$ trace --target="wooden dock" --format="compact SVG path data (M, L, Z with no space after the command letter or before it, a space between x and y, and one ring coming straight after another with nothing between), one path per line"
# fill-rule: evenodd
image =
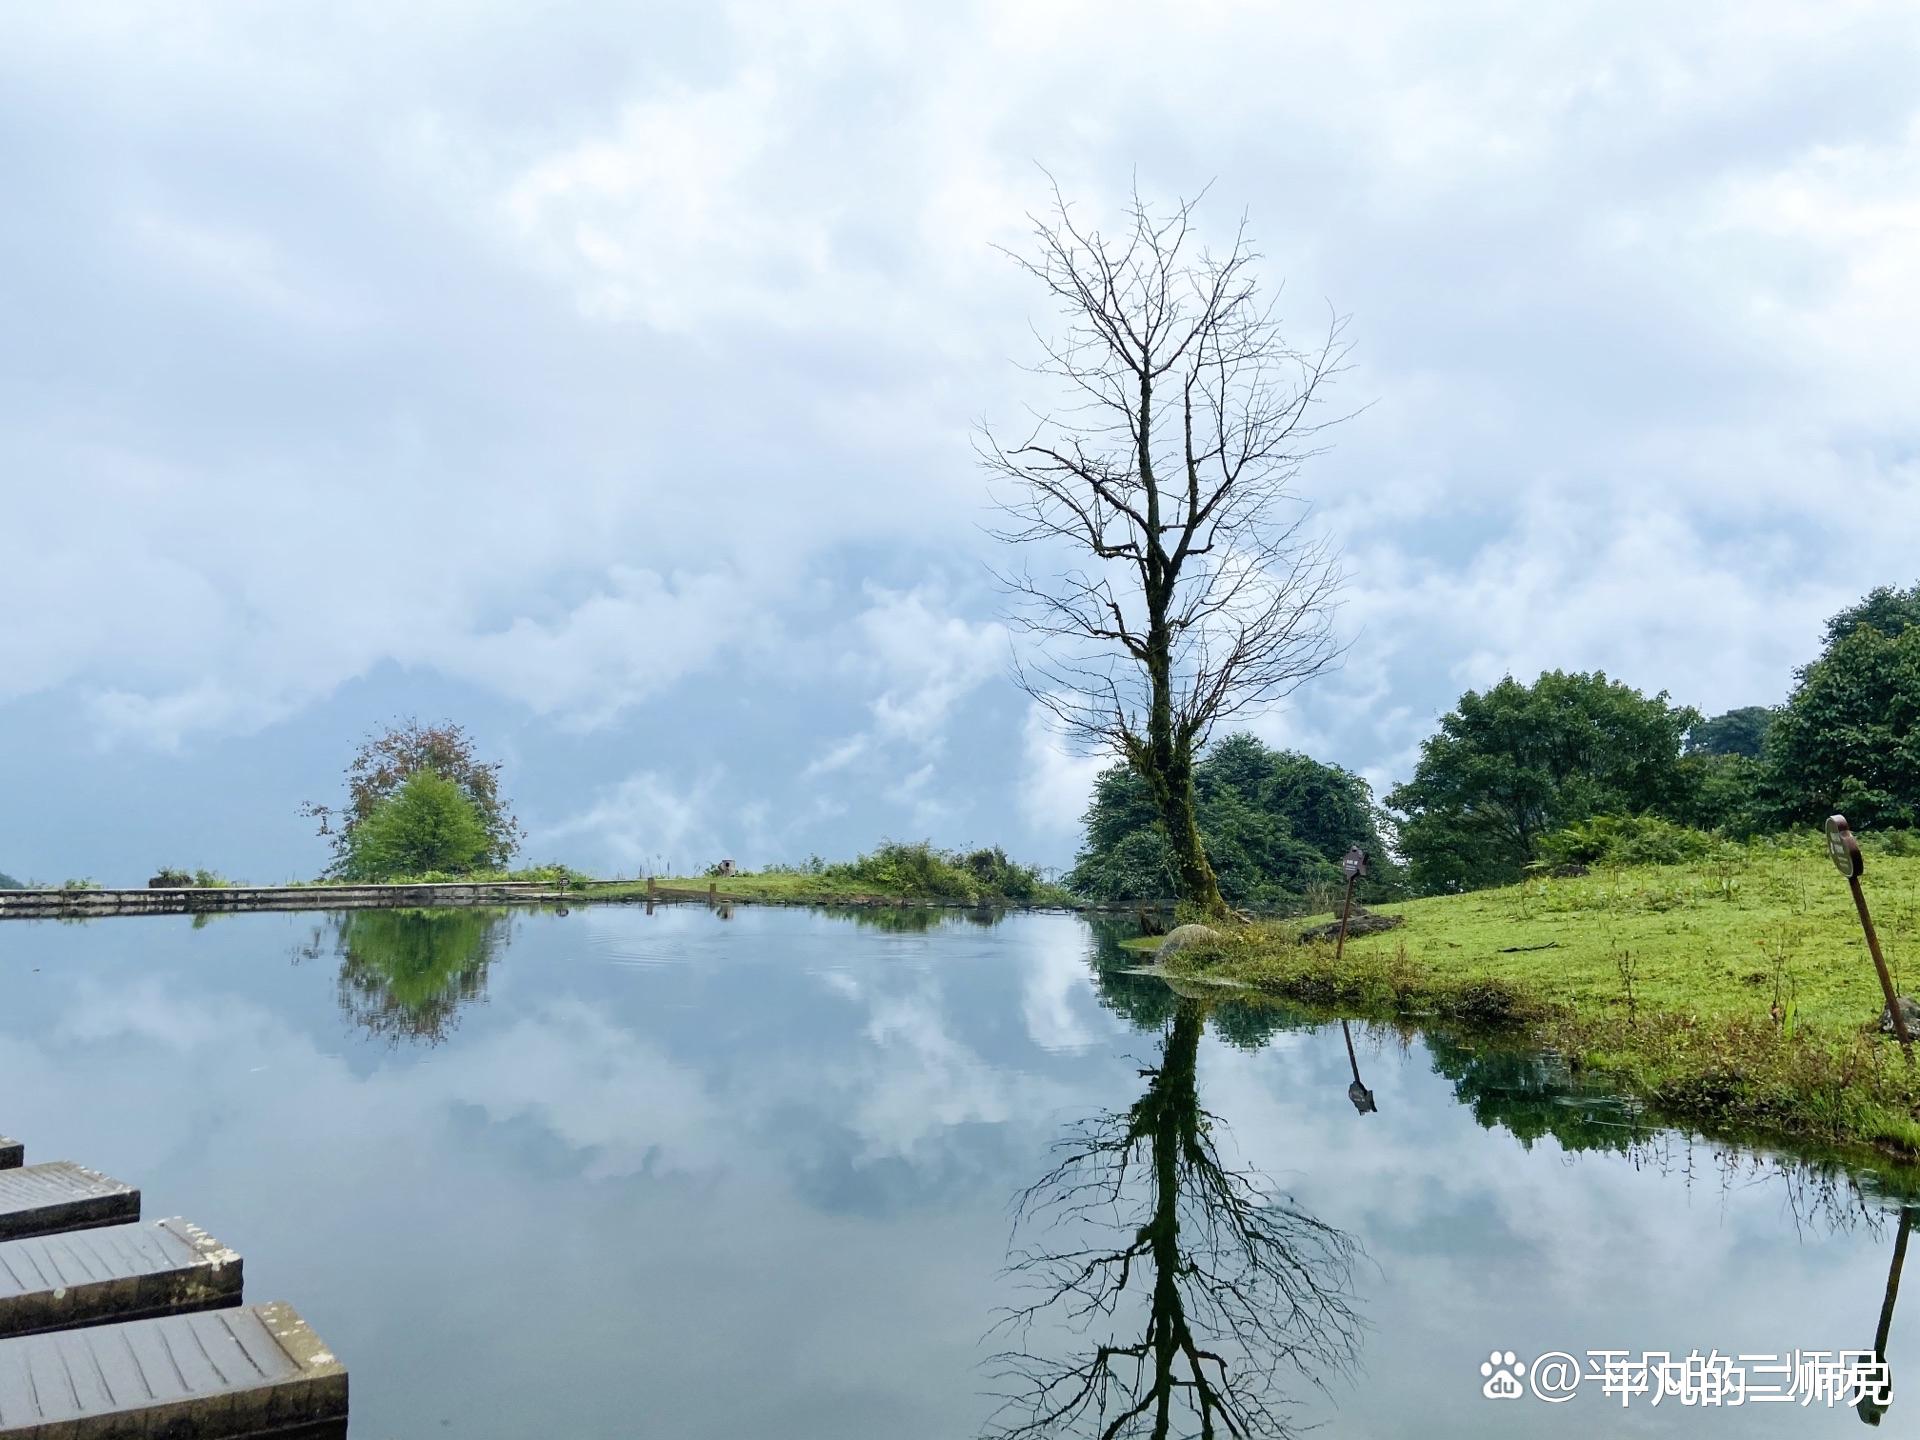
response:
M0 1173L0 1240L10 1240L122 1223L139 1219L141 1199L138 1189L69 1161L17 1167Z
M0 1316L0 1440L131 1440L135 1437L200 1437L217 1440L346 1440L349 1380L345 1368L291 1307L282 1302L244 1306L242 1257L181 1218L140 1225L140 1190L72 1162L26 1165L20 1144L0 1138Z
M243 1297L243 1264L239 1255L188 1222L175 1218L151 1224L129 1224L0 1243L0 1339L54 1330L238 1305Z
M125 1437L193 1437L197 1440L228 1440L270 1436L277 1440L343 1440L347 1433L347 1372L291 1307L277 1302L232 1310L171 1316L0 1342L0 1435L28 1440L121 1440Z
M43 889L0 890L0 919L70 919L163 914L191 914L528 904L577 898L544 883L472 881L416 884L183 887L87 890Z

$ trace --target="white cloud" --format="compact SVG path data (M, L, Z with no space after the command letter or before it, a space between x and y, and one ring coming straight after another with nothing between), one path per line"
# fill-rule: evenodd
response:
M944 589L931 583L900 592L869 583L864 588L867 605L851 620L839 671L868 690L869 726L830 744L801 770L801 779L816 782L857 768L875 775L895 776L880 788L887 799L907 813L913 831L928 835L967 808L966 802L938 797L936 759L944 750L951 718L964 700L1001 671L1007 651L1007 632L997 621L972 621L955 613ZM902 759L922 762L899 775Z
M663 14L641 32L586 6L559 8L539 30L453 24L450 12L197 15L29 7L0 21L0 84L14 100L5 237L16 308L0 363L0 721L43 703L58 727L218 765L206 741L300 723L367 676L478 687L532 720L530 735L675 725L671 698L737 693L779 704L761 775L731 761L729 784L797 790L769 813L808 816L824 785L866 831L971 804L1064 836L1081 774L1035 749L1024 710L1002 706L992 741L1027 767L1017 796L952 763L954 726L998 684L1007 645L972 567L990 549L968 425L1019 417L1042 300L994 250L1046 196L1038 159L1100 218L1132 175L1161 196L1213 179L1211 228L1246 210L1293 322L1351 309L1360 362L1340 393L1370 407L1301 481L1350 559L1347 669L1305 689L1272 731L1378 778L1393 774L1461 686L1546 666L1601 668L1708 708L1778 698L1827 613L1874 582L1912 582L1920 498L1907 360L1920 311L1920 113L1907 83L1920 49L1911 6L1702 3L1639 24L1592 0L1513 22L1511 6L1388 4L1369 14L1214 2L1167 15L1137 4L786 7L755 1ZM586 767L529 806L588 814ZM879 782L935 765L910 795Z
M947 718L962 698L1001 670L1008 654L1005 629L996 622L973 622L950 611L943 593L925 586L902 592L867 586L868 605L855 622L856 669L882 687L870 704L876 735L883 740L899 741L925 749L938 747Z
M586 809L556 823L532 830L526 849L528 855L543 856L560 845L583 846L622 873L636 872L679 874L694 873L733 851L711 826L719 775L715 772L683 788L658 773L642 770L601 791Z
M815 779L844 769L867 753L871 746L871 740L865 733L858 733L833 745L805 767L802 772L802 779Z
M665 576L616 564L608 570L605 586L551 621L519 616L501 630L452 638L442 659L445 668L578 728L603 725L640 700L666 690L715 663L765 619L768 597L731 572L721 571Z
M1045 708L1035 701L1027 707L1023 736L1024 768L1018 786L1018 810L1031 828L1044 835L1059 837L1078 835L1081 817L1091 801L1095 777L1112 762L1112 757L1104 754L1075 754L1064 744Z
M933 788L937 773L933 763L926 763L885 788L886 798L907 812L911 829L917 834L931 835L960 813L964 806L941 799Z

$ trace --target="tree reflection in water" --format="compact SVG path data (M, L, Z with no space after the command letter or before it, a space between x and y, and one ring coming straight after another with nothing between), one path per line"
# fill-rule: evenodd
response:
M851 921L858 926L892 933L909 934L927 933L940 928L969 925L980 928L993 928L1005 919L1007 911L985 907L967 908L887 904L871 906L830 905L819 907L823 913Z
M1361 1322L1353 1306L1351 1275L1358 1242L1272 1192L1263 1175L1228 1166L1215 1143L1221 1122L1199 1106L1196 1062L1208 1004L1182 998L1165 1026L1159 1065L1140 1072L1147 1088L1133 1106L1076 1124L1055 1148L1055 1165L1016 1202L1015 1246L1008 1269L1033 1299L1005 1314L996 1329L1015 1343L991 1362L1001 1404L987 1433L1003 1438L1097 1433L1106 1440L1135 1435L1278 1436L1289 1434L1287 1380L1298 1377L1318 1386L1357 1362ZM1054 1361L1024 1348L1041 1323L1097 1338L1087 1354Z
M450 1035L464 1006L484 998L489 968L508 942L508 916L506 910L469 908L448 910L374 909L344 912L335 918L337 952L341 959L337 993L344 1013L370 1033L388 1038L391 1043L416 1042L437 1045Z

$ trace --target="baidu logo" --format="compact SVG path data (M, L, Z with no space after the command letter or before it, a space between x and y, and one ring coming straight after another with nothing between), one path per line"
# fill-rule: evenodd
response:
M1494 1350L1487 1360L1479 1365L1480 1372L1485 1379L1482 1389L1483 1397L1491 1399L1519 1399L1525 1393L1518 1377L1525 1373L1526 1365L1516 1357L1515 1352Z

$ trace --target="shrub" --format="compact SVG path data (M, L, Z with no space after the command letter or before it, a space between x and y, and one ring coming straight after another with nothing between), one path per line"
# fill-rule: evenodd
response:
M1016 900L1031 900L1039 884L1039 878L1035 869L1012 862L1003 849L997 846L970 851L960 861L961 867L971 874L984 892Z
M1857 837L1864 848L1871 853L1895 857L1907 857L1920 855L1920 831L1908 829L1881 831L1869 831Z
M1604 815L1563 827L1543 838L1538 845L1539 864L1549 869L1572 864L1600 864L1622 865L1669 864L1702 859L1712 853L1719 843L1715 836L1650 815Z
M429 770L420 770L406 779L388 798L380 802L351 832L341 873L349 881L381 881L436 872L449 876L466 876L484 865L492 844L479 809L457 783Z
M190 872L182 868L167 867L163 866L156 871L152 882L160 888L229 888L235 883L215 872L202 868Z
M805 862L768 862L762 865L760 873L764 875L819 876L827 872L830 864L817 854L810 854Z
M561 863L551 862L546 864L526 867L506 873L501 877L507 881L545 884L558 888L576 889L585 887L592 880L587 874Z
M1049 890L1035 869L1012 862L998 846L964 853L941 851L925 841L911 843L888 841L851 862L823 866L819 872L825 879L873 887L888 893L906 896L967 901L1001 899L1030 900Z
M411 719L365 739L347 768L348 802L343 806L311 802L302 807L303 813L320 821L319 833L332 839L335 851L334 872L345 878L354 860L354 832L398 793L413 776L430 772L454 783L472 806L488 840L480 862L465 869L504 870L525 834L499 790L499 763L482 763L472 738L461 725L445 722L428 726Z

